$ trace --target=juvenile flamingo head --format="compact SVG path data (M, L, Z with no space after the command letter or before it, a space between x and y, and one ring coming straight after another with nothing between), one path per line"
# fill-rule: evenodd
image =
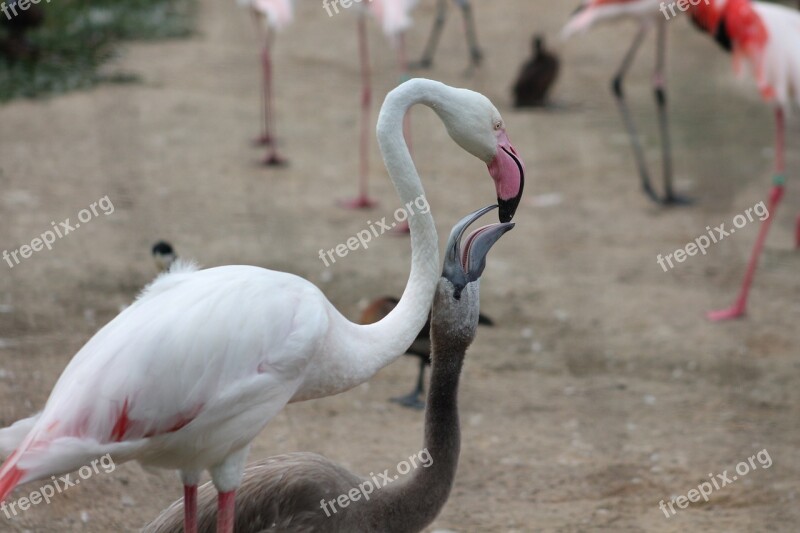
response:
M514 227L514 223L496 223L479 228L461 241L468 227L486 213L496 208L496 205L484 208L475 212L458 222L451 231L446 248L443 271L435 296L431 326L434 343L437 336L436 331L446 332L449 347L466 350L474 338L480 318L479 307L479 280L485 268L487 254L492 247L503 235Z
M485 162L495 183L499 208L499 218L501 222L509 222L513 217L521 199L524 187L525 175L525 167L523 161L509 139L503 118L488 98L476 92L464 89L453 89L448 95L448 102L441 104L434 104L434 109L442 118L452 139L465 150Z

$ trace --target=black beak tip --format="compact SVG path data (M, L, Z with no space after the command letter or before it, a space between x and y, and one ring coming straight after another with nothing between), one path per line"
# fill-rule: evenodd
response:
M520 196L510 200L504 200L498 199L499 211L499 221L502 223L506 223L510 222L513 218L520 201Z

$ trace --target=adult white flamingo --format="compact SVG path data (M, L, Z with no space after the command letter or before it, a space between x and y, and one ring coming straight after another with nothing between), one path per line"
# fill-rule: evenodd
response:
M458 384L467 349L475 337L479 314L479 281L489 249L514 224L494 224L477 230L465 239L465 253L461 253L460 240L467 226L487 210L482 210L460 222L454 229L448 242L445 264L437 289L432 311L433 367L425 421L423 452L414 457L421 462L409 477L374 490L375 484L314 453L292 453L263 460L247 468L237 502L237 533L302 533L314 531L329 533L418 533L433 521L446 502L453 485L460 453L460 435L458 405ZM177 501L144 529L142 533L181 533L182 502ZM200 489L199 531L205 533L213 531L215 510L213 486L207 484ZM361 485L365 501L337 508L334 499Z
M359 48L360 72L362 89L361 94L358 194L355 198L341 201L340 205L349 209L369 209L378 203L368 195L369 168L369 154L372 101L372 79L368 39L367 16L372 15L380 25L384 33L397 52L397 65L401 82L408 81L408 64L406 54L405 35L412 23L410 13L417 0L370 0L369 4L365 2L359 5L357 28ZM407 135L409 131L410 124L406 117L404 128Z
M784 6L747 0L710 0L690 8L690 15L698 27L712 36L725 50L733 52L737 64L748 63L755 75L763 100L774 108L776 119L775 155L773 184L769 198L769 217L763 222L749 262L742 287L736 301L730 308L709 313L708 317L714 322L742 317L746 312L748 298L759 260L770 228L785 190L786 175L785 160L785 116L794 103L800 105L800 14L795 10ZM800 249L800 220L799 216L796 231L796 244Z
M635 38L612 82L612 90L618 104L633 150L638 171L644 192L654 201L669 205L686 203L684 199L674 193L672 182L672 158L668 116L665 72L666 54L666 19L659 9L661 0L585 0L573 14L562 33L565 38L584 31L601 22L631 19L637 22L639 28ZM624 87L625 77L635 57L645 38L654 27L657 29L657 57L653 83L657 104L661 135L664 191L664 198L659 197L652 187L649 169L645 157L638 131L625 98Z
M0 448L11 453L0 469L0 502L18 485L75 470L100 455L110 454L116 463L132 460L148 465L179 470L185 487L185 531L196 532L196 489L201 471L208 469L219 493L218 532L234 532L234 504L250 442L287 403L334 395L362 383L406 351L426 321L438 278L438 240L432 215L419 213L411 218L412 264L408 284L398 307L381 322L366 326L354 324L337 311L316 286L296 276L249 266L228 266L198 271L181 263L152 283L136 301L96 334L71 361L56 384L42 412L0 431ZM378 121L378 140L390 176L404 205L425 194L402 132L403 117L414 103L431 107L443 121L452 139L468 152L486 162L496 187L501 222L509 222L519 204L524 184L524 166L511 145L499 112L484 95L418 78L401 85L387 96Z
M274 40L274 34L289 24L293 18L293 0L238 0L239 4L250 9L255 23L258 36L262 43L262 51L261 55L262 69L262 132L256 143L267 147L267 155L263 162L267 166L283 166L288 162L278 154L277 139L275 133L274 100L273 95L272 48Z
M474 13L470 0L453 0L462 11L464 26L470 58L468 72L480 66L483 60L484 55L479 45L477 35ZM437 0L437 11L433 26L421 59L414 65L416 68L425 69L429 68L433 65L433 61L446 20L448 0Z

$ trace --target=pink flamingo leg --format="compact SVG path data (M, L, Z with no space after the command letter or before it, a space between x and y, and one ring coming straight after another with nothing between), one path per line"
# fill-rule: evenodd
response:
M257 146L263 146L271 144L272 139L268 136L266 92L264 85L263 71L262 74L262 89L260 94L261 114L261 135L255 139L254 144ZM254 8L252 11L253 20L256 27L256 32L260 39L264 39L266 37L263 33L263 23L262 16ZM263 58L262 60L262 69L263 67Z
M358 21L358 36L362 87L361 110L360 140L359 193L356 198L349 200L343 200L338 203L343 207L349 209L367 209L376 206L377 202L368 196L369 154L371 118L372 88L371 83L371 74L367 33L366 18L365 14L360 14Z
M234 533L235 513L235 491L231 491L218 494L217 533Z
M775 183L771 191L768 210L769 216L762 224L757 240L748 265L747 270L741 290L737 299L733 306L724 310L711 312L707 315L710 320L715 322L740 318L745 315L750 291L769 230L785 191L784 183L785 179L785 161L784 157L785 135L784 112L779 107L776 112L777 133L776 138L776 170Z
M184 485L184 533L197 533L198 529L197 522L197 485Z
M288 162L278 155L274 133L274 113L272 83L272 69L270 36L268 35L266 38L262 56L263 72L265 116L264 120L265 134L264 138L267 146L267 155L263 163L267 166L285 166Z

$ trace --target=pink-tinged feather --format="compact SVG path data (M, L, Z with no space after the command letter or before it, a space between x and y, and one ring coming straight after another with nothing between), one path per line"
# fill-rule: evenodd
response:
M114 425L112 429L110 438L112 442L119 442L123 441L131 426L131 422L128 416L128 400L126 399Z
M19 454L15 452L6 461L0 469L0 502L3 502L6 498L16 487L26 472L16 466Z

